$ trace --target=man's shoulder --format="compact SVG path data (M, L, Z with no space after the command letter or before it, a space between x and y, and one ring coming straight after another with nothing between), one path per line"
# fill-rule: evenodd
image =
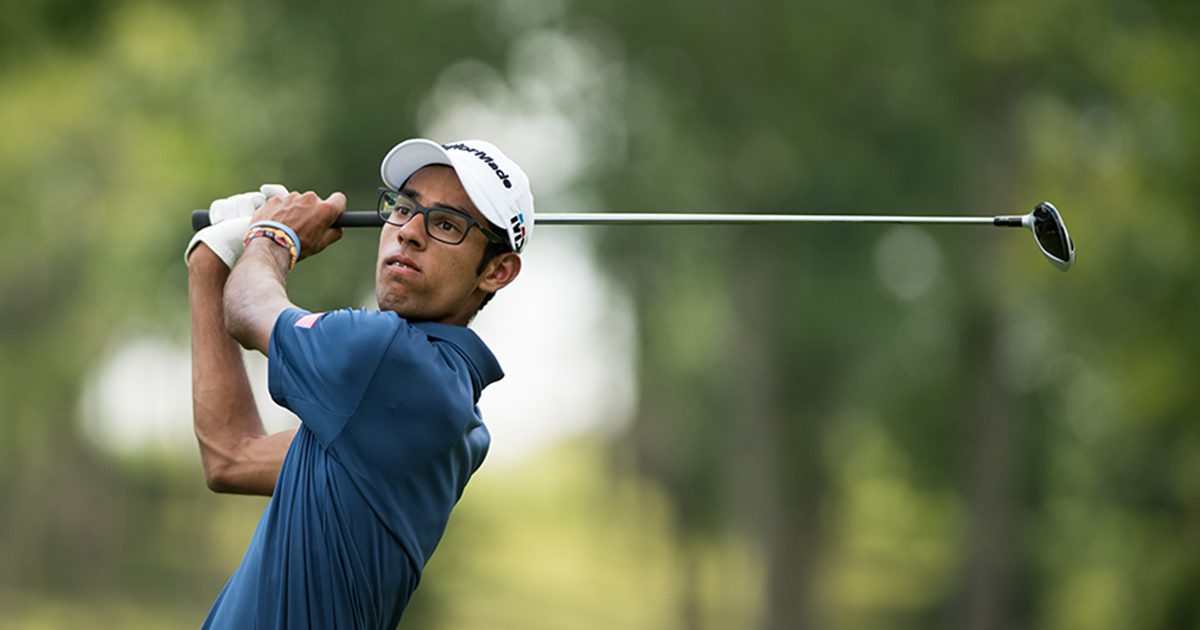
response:
M350 360L359 355L409 357L425 356L432 352L462 360L469 366L476 392L504 376L499 363L484 341L473 330L464 327L432 322L410 322L393 312L359 308L313 313L297 308L292 308L283 312L276 323L276 335L284 352L316 353L327 356L341 355Z
M368 334L373 329L394 330L406 322L393 312L372 310L363 308L353 309L349 308L322 312L310 312L300 308L292 307L282 312L276 323L276 327L290 326L308 330L325 330L331 327L338 328L340 333L355 331Z

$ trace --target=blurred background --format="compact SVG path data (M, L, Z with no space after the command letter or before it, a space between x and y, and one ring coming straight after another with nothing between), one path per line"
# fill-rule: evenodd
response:
M1045 262L1026 231L885 226L536 228L521 276L475 322L509 372L481 401L495 440L490 458L469 486L401 628L488 629L1097 629L1200 628L1200 268L1193 244L1200 218L1200 5L1192 0L663 0L482 0L201 2L193 0L25 0L0 4L0 628L197 628L243 554L266 499L217 495L206 490L190 426L186 246L189 211L266 182L348 196L350 209L372 210L382 155L405 137L489 138L527 168L540 212L788 212L854 214L1024 214L1046 199L1059 207L1079 248L1078 265L1065 275ZM377 233L359 229L291 274L292 299L312 311L370 304ZM271 427L296 423L265 396L265 363L248 356Z

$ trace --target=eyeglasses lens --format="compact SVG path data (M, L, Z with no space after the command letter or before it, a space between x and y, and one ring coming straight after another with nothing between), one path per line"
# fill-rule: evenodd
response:
M1070 248L1067 236L1055 212L1040 204L1033 212L1034 225L1033 230L1040 245L1050 255L1064 262L1070 260Z
M380 215L385 221L399 225L404 225L413 215L412 208L409 204L404 204L398 196L394 192L388 191L381 192L378 211Z
M429 209L426 215L426 225L431 237L449 244L457 244L463 241L470 224L465 217L451 212L435 209Z

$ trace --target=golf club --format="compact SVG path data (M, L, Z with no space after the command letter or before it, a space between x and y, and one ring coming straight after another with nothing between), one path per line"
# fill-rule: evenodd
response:
M605 213L559 214L536 214L535 225L675 225L682 224L705 225L775 223L873 223L896 224L967 224L1030 228L1040 250L1053 266L1063 271L1070 269L1075 261L1075 248L1060 214L1052 204L1044 202L1037 205L1032 212L1026 215L987 217L943 216L805 215L771 214ZM385 223L377 212L355 211L343 213L333 224L337 227L379 227ZM208 211L198 210L192 213L193 230L198 230L209 225Z

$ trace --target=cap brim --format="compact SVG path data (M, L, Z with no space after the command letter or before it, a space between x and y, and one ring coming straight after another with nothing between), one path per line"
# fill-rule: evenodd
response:
M428 139L409 139L393 147L385 157L381 165L381 176L386 186L398 190L411 175L424 166L435 164L453 166L453 162L447 152L438 144Z

